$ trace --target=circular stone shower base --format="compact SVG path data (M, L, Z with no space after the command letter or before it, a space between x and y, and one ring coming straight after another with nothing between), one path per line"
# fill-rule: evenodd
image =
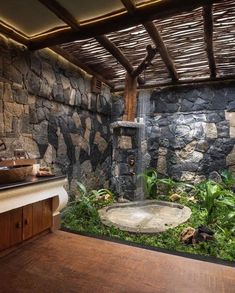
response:
M102 223L108 226L112 226L120 229L121 230L127 231L135 233L154 233L163 232L170 228L176 227L180 224L187 221L191 215L191 210L187 207L179 204L162 201L152 200L147 200L143 201L139 201L133 202L128 203L116 204L102 208L99 213Z

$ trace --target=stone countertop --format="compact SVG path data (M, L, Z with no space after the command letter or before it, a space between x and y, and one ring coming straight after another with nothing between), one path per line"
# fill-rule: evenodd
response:
M54 176L46 177L42 177L30 176L24 181L12 183L10 184L0 184L0 192L5 190L14 189L19 187L23 187L36 184L40 184L45 182L54 181L67 178L63 175L56 175Z

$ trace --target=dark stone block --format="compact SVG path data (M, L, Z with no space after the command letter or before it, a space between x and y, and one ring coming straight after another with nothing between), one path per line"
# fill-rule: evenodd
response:
M31 109L30 108L29 115L29 119L31 124L37 124L38 122L37 114L35 110Z
M195 101L194 106L193 104L192 110L195 111L205 110L209 109L209 105L208 101L204 100L200 98L197 98Z
M226 109L226 108L228 101L226 94L224 90L225 89L222 89L217 91L216 90L215 95L212 101L211 108L213 110L222 110Z
M166 118L164 117L162 117L156 121L157 126L162 127L170 125L169 124L169 120Z
M36 96L40 96L40 80L37 75L30 71L27 75L25 82L26 87L29 93L34 95Z
M117 101L113 102L112 107L112 121L118 120L118 118L120 118L124 113L124 103L122 99L118 99Z
M40 152L40 157L43 158L43 156L44 156L48 146L47 144L38 144L39 154Z
M202 125L200 124L196 124L198 125L194 125L193 134L193 136L192 137L198 140L202 139L204 135L204 130Z
M222 121L218 123L217 123L216 127L217 126L218 137L221 138L229 138L230 134L229 133L230 129L229 131L229 122L227 121Z
M119 166L120 170L120 174L121 176L124 175L130 175L130 166L127 164L121 163Z
M199 140L196 146L195 150L203 153L207 152L207 151L209 148L209 143L205 140L201 140L200 142Z
M211 112L207 114L207 122L212 123L217 123L221 121L222 121L222 117L218 114L220 113L213 112Z
M217 159L219 160L208 158L204 158L204 159L200 164L200 166L198 170L204 175L208 175L210 173L214 171L220 171L226 169L226 160L224 159Z
M41 72L42 68L40 60L38 57L37 55L36 57L36 53L31 53L30 57L30 61L31 65L30 66L31 70L38 76L41 76Z
M160 138L159 141L159 146L166 147L166 148L170 146L170 144L169 139L165 138Z
M30 134L32 131L32 125L30 125L30 119L29 115L25 114L25 116L24 114L21 121L22 125L21 123L21 129L22 133Z
M79 91L80 90L77 90L75 96L75 104L76 106L80 106L81 104L82 99L81 94Z
M38 122L40 122L46 119L46 116L43 108L42 107L38 107L40 108L37 108L36 112L37 114L37 118Z
M62 102L62 104L65 100L64 97L64 93L62 85L58 84L55 84L53 87L52 95L53 95L55 101Z
M227 108L227 111L230 112L234 112L235 110L235 101L231 101L233 102L230 102ZM235 92L234 90L233 96L235 97Z
M28 104L28 96L27 91L21 88L13 88L13 96L15 101L20 104L26 104L24 105Z
M58 125L57 121L55 117L51 116L49 120L48 129L48 141L57 151L58 147L58 142L57 129Z
M66 123L62 117L59 117L59 125L62 132L63 133L64 141L67 147L67 155L69 159L71 164L74 164L76 161L75 152L75 148L72 141L69 131L69 130Z

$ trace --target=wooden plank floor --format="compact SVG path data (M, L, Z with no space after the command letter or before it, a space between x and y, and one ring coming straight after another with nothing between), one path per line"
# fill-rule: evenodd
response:
M104 292L113 293L125 292L130 293L160 292L165 293L229 293L235 293L235 268L204 262L129 246L59 231L53 234L49 234L29 243L10 254L0 259L0 293L34 292L53 292L60 293L75 292L79 293L88 292L100 293Z

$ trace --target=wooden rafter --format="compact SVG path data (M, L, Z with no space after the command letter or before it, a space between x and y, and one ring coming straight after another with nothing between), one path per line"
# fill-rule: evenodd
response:
M165 45L159 32L155 25L154 26L153 22L149 21L144 23L143 24L148 33L155 45L159 51L161 57L166 66L173 81L177 81L178 79L178 75L174 64ZM135 4L133 0L121 0L122 2L125 6L129 14L136 16L136 12L137 10Z
M157 52L157 49L152 47L151 45L146 46L147 54L143 61L140 64L132 73L132 77L138 77L150 64L151 66L151 62L155 56Z
M72 30L79 31L80 27L79 23L69 11L62 6L55 0L37 0L42 3L49 9L57 16L70 26ZM88 66L79 61L78 59L69 54L58 46L54 46L49 48L52 50L74 64L93 76L97 77L100 80L111 87L113 87L112 83L111 83L100 74L95 71Z
M121 0L121 1L127 10L130 14L134 14L136 7L134 0Z
M210 74L211 78L215 78L216 76L216 64L214 55L213 44L213 9L212 5L208 5L203 7L203 11L204 29L204 37L206 49L208 60L210 70Z
M175 65L172 60L159 32L153 22L149 21L144 23L143 24L148 33L155 45L159 52L162 59L166 66L173 81L177 81L179 79L178 76L175 66Z
M107 36L102 35L100 36L98 36L95 38L99 44L103 47L119 62L126 70L131 75L134 70L133 66L131 65L129 61L117 46L106 37ZM141 84L145 83L144 82L139 76L138 78L138 82Z
M116 14L98 21L92 22L88 22L81 25L79 31L70 30L66 29L52 32L45 35L38 36L31 39L30 49L35 50L77 40L89 38L119 30L153 20L167 17L175 15L182 12L191 11L192 9L217 2L223 2L223 0L165 0L163 1L159 1L149 4L144 5L136 8L135 16L125 13Z
M96 77L103 82L112 88L113 88L113 84L111 83L107 80L100 74L86 65L82 63L76 58L66 52L58 46L52 46L54 47L50 47L51 50L60 55L67 60L80 68L85 71L89 74Z
M79 23L73 15L58 2L55 0L37 0L45 6L59 18L64 22L69 25L72 29L76 31L80 29L79 28L80 24Z

